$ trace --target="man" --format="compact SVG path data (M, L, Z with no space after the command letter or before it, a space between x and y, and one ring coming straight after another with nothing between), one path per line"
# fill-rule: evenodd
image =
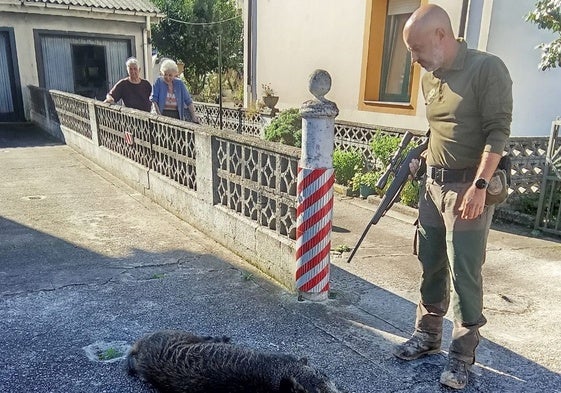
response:
M126 62L128 77L124 78L117 82L107 95L104 102L109 103L114 103L119 101L122 99L125 106L136 109L149 112L151 109L151 103L149 99L152 91L152 87L150 82L144 79L140 78L140 68L137 59L131 56Z
M475 350L479 342L479 328L487 322L483 314L482 265L485 259L487 238L495 206L486 206L485 202L487 185L497 167L510 132L512 105L511 79L503 62L496 56L469 49L464 41L454 37L449 16L441 7L430 4L421 7L412 14L404 27L403 38L414 62L418 63L428 71L422 78L422 88L426 103L426 114L431 129L427 151L423 153L427 166L426 179L421 189L419 207L418 256L422 269L420 291L421 297L417 309L415 330L411 338L394 349L394 355L405 360L412 360L422 356L440 352L443 318L452 302L454 325L447 363L439 381L444 385L457 389L465 388L468 380L468 370L475 360ZM415 172L420 163L414 162L410 167Z

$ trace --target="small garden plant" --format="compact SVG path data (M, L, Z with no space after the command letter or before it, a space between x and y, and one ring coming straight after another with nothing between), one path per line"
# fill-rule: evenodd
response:
M383 196L387 188L393 180L393 175L390 175L386 184L382 189L377 189L376 184L389 165L400 143L400 137L378 131L369 144L372 159L369 163L355 167L355 172L350 182L352 189L356 192L363 188L360 194L364 198L373 191L365 190L364 187L373 189L375 194ZM416 180L406 182L400 195L401 203L408 206L417 207L418 203L419 184ZM404 157L411 149L415 147L415 143L410 143L402 153ZM336 167L335 160L334 155L334 167Z
M350 252L351 250L351 248L347 245L343 244L341 245L337 245L339 246L335 247L334 251L339 253L341 254L345 252Z
M335 149L333 153L333 162L334 174L336 183L345 186L351 185L351 182L358 170L362 169L363 165L363 158L361 152L357 150L351 150L347 151L339 149Z
M401 140L397 137L389 134L385 134L380 131L379 130L371 141L369 145L373 156L374 164L375 168L379 170L384 171L389 164L394 153L397 149Z
M104 361L114 359L119 357L122 356L122 352L121 354L117 349L111 347L104 350L105 351L99 353L98 356L99 360Z
M281 112L278 116L274 118L271 122L265 129L265 139L269 141L278 142L288 145L297 147L301 147L302 139L302 119L298 108L292 108Z
M276 93L273 88L272 88L270 83L264 83L260 86L262 87L263 95L264 96L275 96L276 94Z
M354 191L358 191L361 185L365 186L375 191L376 189L376 184L381 176L382 172L380 171L368 171L366 172L358 172L353 176L352 181L352 186Z

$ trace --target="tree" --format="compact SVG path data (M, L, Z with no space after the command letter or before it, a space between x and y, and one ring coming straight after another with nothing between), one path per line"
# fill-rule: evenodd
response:
M191 91L195 96L202 91L207 81L207 77L214 72L218 72L219 36L221 37L222 61L223 69L233 69L241 73L243 62L243 21L235 0L152 0L167 17L159 23L152 26L152 43L161 55L185 62L184 75L189 85Z
M542 43L537 47L542 49L542 56L539 65L542 71L550 68L561 67L561 0L541 0L536 2L535 10L531 12L526 16L526 20L531 22L537 24L539 29L546 29L558 34L560 36L549 43Z

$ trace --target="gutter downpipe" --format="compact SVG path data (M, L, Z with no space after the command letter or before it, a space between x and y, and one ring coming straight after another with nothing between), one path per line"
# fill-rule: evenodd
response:
M153 76L147 74L153 70L151 59L151 44L150 15L146 15L146 22L145 27L143 30L143 47L144 67L144 71L145 79L152 83Z
M463 0L462 5L461 13L460 22L458 33L459 38L460 37L465 38L466 26L468 13L470 2L470 0Z

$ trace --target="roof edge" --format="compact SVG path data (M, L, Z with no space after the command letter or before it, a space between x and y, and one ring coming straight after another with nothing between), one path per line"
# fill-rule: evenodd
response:
M106 8L86 6L72 5L49 3L46 2L42 3L36 3L13 0L7 3L17 5L27 8L36 8L34 9L46 8L59 10L80 11L95 13L117 14L131 16L149 16L163 18L167 15L163 13L154 11L139 11L123 10L112 8Z

